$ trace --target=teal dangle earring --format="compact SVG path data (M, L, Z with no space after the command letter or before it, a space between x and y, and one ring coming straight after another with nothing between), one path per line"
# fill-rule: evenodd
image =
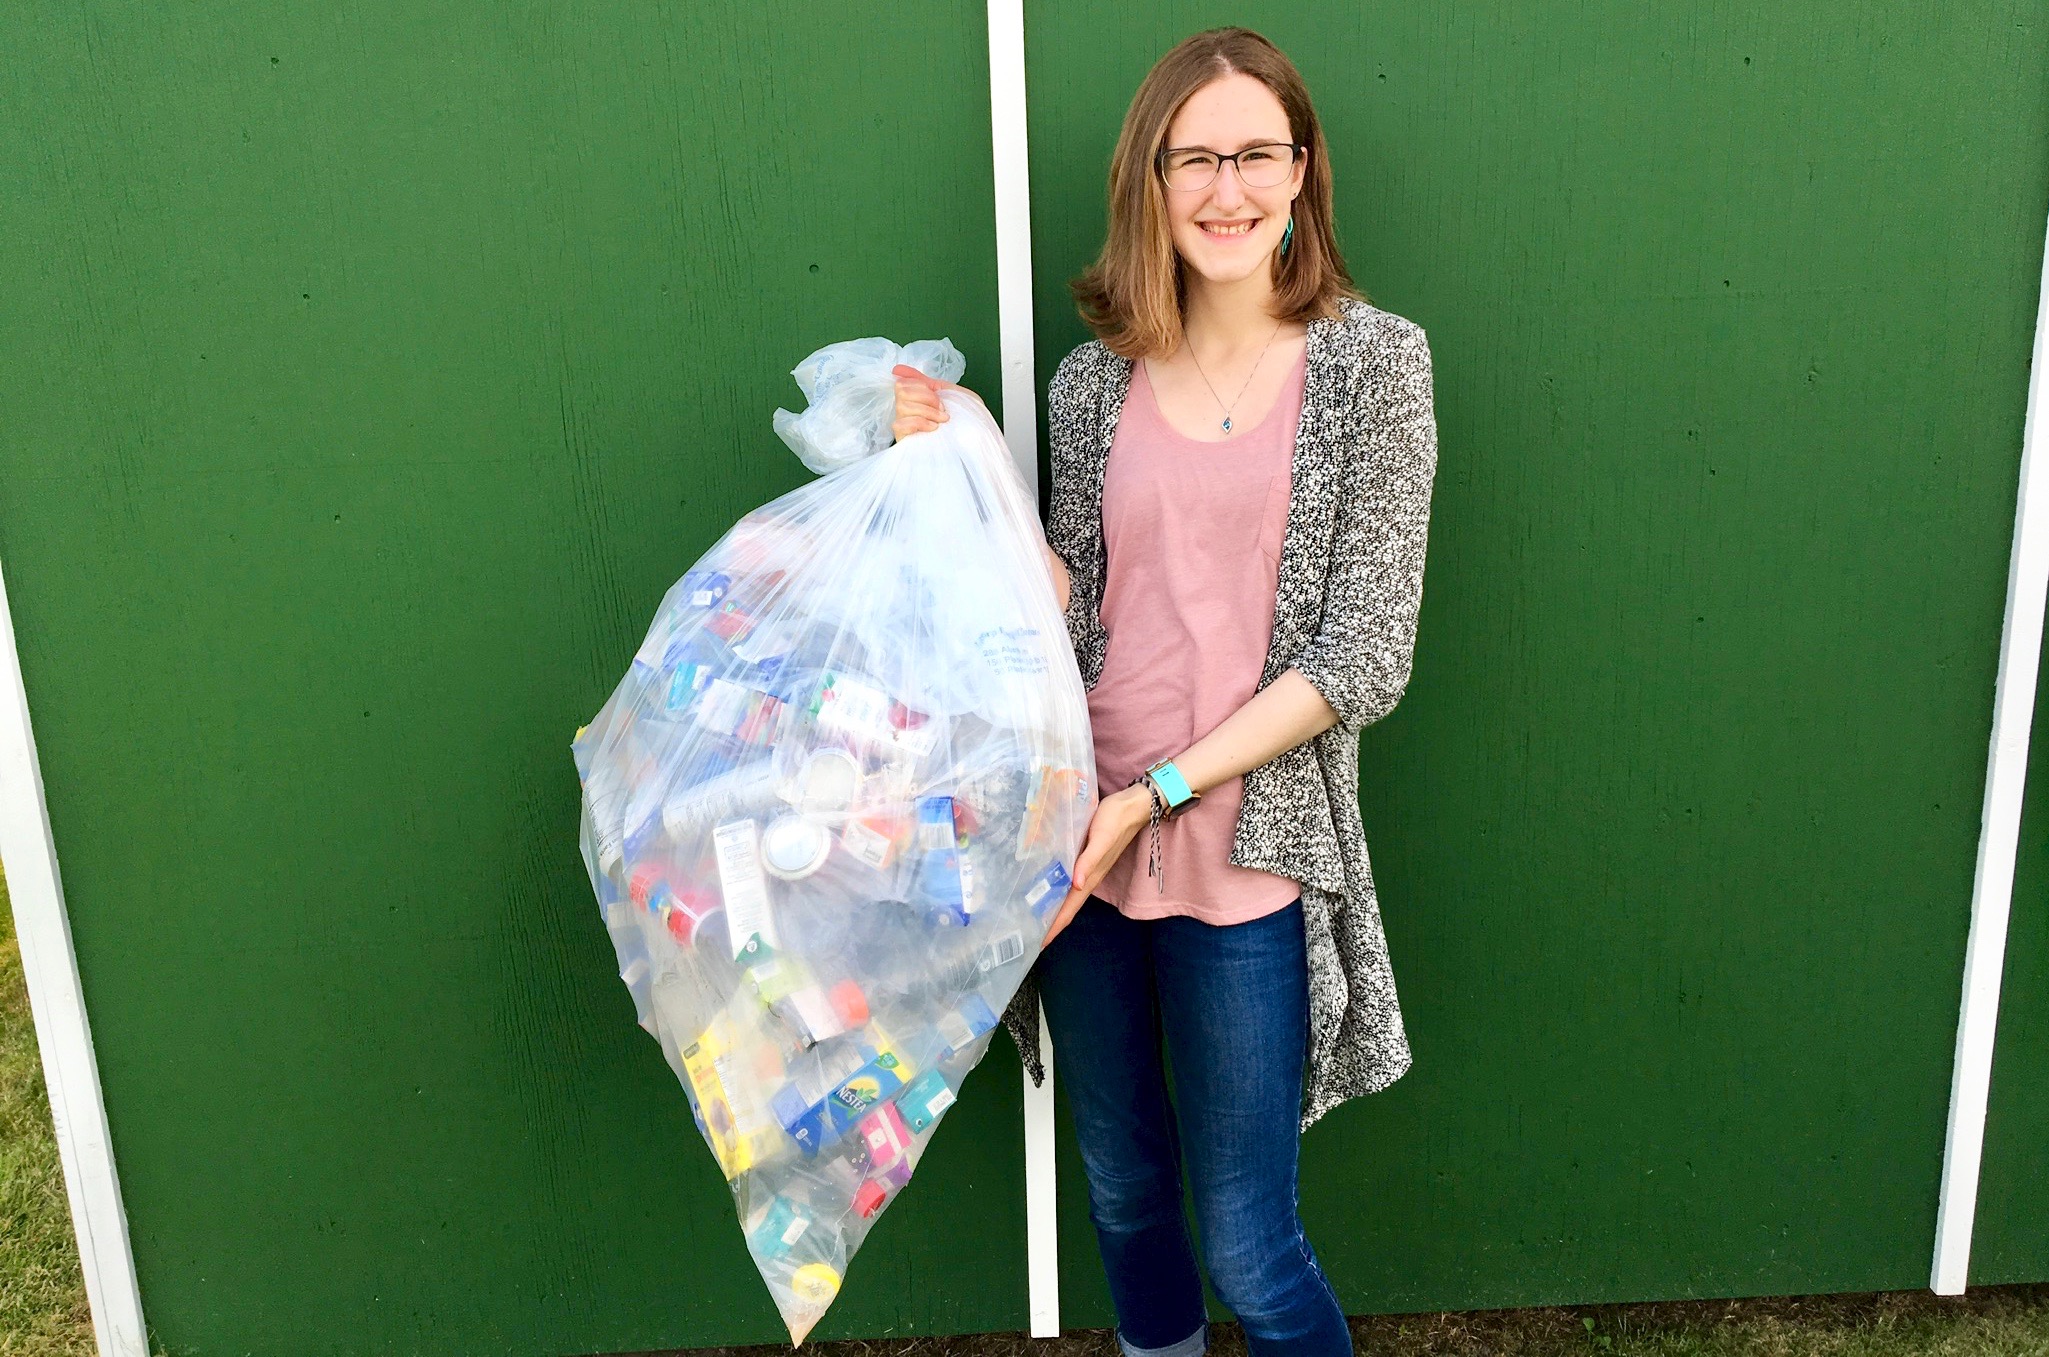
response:
M1289 251L1294 227L1292 213L1288 220L1279 249L1280 258L1285 258Z

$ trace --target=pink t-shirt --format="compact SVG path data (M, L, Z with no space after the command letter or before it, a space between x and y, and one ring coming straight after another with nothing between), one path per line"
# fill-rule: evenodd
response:
M1150 763L1180 754L1254 696L1269 648L1306 360L1305 347L1275 404L1257 426L1217 442L1192 439L1174 430L1161 414L1141 360L1135 364L1105 468L1101 510L1107 559L1100 617L1108 638L1101 672L1088 697L1099 783L1105 794L1123 789ZM1189 915L1215 925L1242 922L1284 908L1300 894L1297 882L1228 862L1242 800L1242 777L1204 792L1200 804L1159 828L1164 881L1147 873L1151 831L1144 827L1094 891L1132 918Z

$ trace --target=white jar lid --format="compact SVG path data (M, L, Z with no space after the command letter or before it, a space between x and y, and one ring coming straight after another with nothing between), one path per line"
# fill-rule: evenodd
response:
M822 866L831 849L831 837L824 825L801 815L784 814L771 821L761 832L760 847L765 868L771 874L785 880L796 880L810 875Z
M859 761L850 751L834 747L815 749L808 757L799 776L796 803L801 810L814 813L843 812L852 805L858 791L863 769Z

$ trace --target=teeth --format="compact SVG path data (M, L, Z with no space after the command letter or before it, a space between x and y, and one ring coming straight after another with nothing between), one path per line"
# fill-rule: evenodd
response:
M1228 228L1211 224L1204 224L1203 229L1213 234L1234 235L1244 234L1250 230L1253 224L1248 222Z

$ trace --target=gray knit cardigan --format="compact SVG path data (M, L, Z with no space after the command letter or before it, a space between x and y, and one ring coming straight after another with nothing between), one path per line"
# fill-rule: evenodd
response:
M1247 773L1230 862L1301 882L1310 980L1310 1036L1300 1128L1346 1099L1382 1090L1412 1063L1371 873L1357 796L1359 732L1396 706L1411 672L1436 458L1432 365L1424 330L1409 320L1348 297L1341 316L1308 325L1306 370L1270 646L1259 687L1293 667L1313 683L1340 716L1339 724ZM1067 624L1085 686L1100 676L1108 636L1098 617L1106 569L1100 506L1105 465L1134 364L1093 339L1073 349L1058 365L1048 391L1052 475L1047 537L1072 579ZM1029 1072L1042 1083L1037 975L1029 973L1003 1017Z

